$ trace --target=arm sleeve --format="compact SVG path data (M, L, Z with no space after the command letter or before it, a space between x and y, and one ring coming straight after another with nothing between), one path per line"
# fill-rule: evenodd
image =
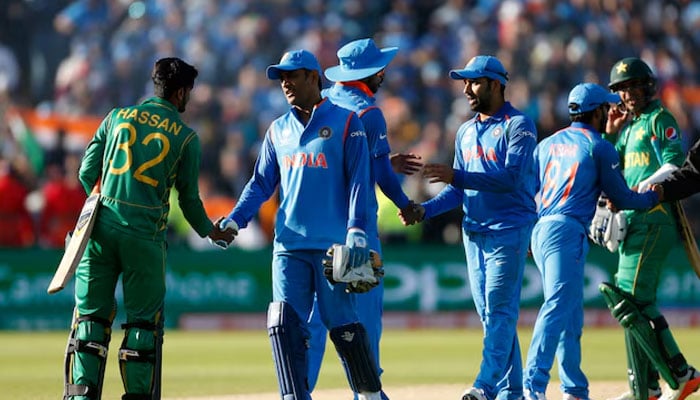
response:
M680 131L676 121L671 114L664 110L654 119L653 133L658 138L661 149L661 158L660 165L667 164L671 164L679 166L683 163L684 153L680 136Z
M676 171L661 184L664 190L664 201L673 201L680 200L700 191L700 140L698 140L689 151L687 156L680 169Z
M196 133L192 132L189 140L185 143L175 182L175 186L178 193L178 201L184 217L200 237L204 237L212 231L213 225L207 215L200 197L198 184L200 161L200 146L199 139Z
M277 160L277 155L271 140L271 131L268 129L264 138L260 153L256 161L253 174L245 186L238 202L228 217L234 220L238 225L242 230L258 211L262 204L271 197L280 181L280 175Z
M79 169L79 179L86 193L89 195L97 181L101 178L104 154L106 143L106 137L109 132L113 110L101 123L87 147Z
M507 130L509 137L505 164L505 168L490 172L468 172L464 170L456 170L452 185L460 189L467 189L491 192L510 192L519 187L525 175L531 173L533 160L532 155L537 143L536 130L534 123L528 118L523 117L512 120L511 125Z
M440 193L431 199L421 204L425 209L425 219L431 218L451 210L462 204L463 195L463 191L454 187L453 185L447 185Z
M404 193L398 178L392 169L390 160L388 154L372 159L375 176L377 183L384 194L400 209L405 207L409 204L409 199Z
M629 189L620 170L620 165L619 158L615 149L607 141L600 141L593 151L593 156L597 164L598 178L601 184L601 188L611 200L616 207L620 209L643 209L650 208L658 203L658 195L654 192L648 191L644 193L637 193Z
M356 114L352 113L349 118L344 141L344 169L348 184L348 197L349 201L347 229L354 227L366 230L368 198L369 174L369 155L366 134L362 125Z

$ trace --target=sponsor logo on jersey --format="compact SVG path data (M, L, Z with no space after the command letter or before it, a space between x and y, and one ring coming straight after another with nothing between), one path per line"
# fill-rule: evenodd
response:
M322 127L319 131L319 137L323 139L327 139L331 137L332 135L332 130L328 127Z
M327 160L324 153L315 154L311 152L310 153L300 152L299 153L289 154L282 157L282 167L286 169L307 167L314 168L328 168Z
M492 135L495 137L500 137L503 131L501 127L497 127L493 130Z
M664 132L665 136L668 140L677 140L678 138L678 134L675 128L673 127L667 127Z
M537 140L537 135L535 133L528 131L523 131L522 134L522 136L529 137L535 140Z
M384 134L380 134L379 137L380 140L383 140L387 138L387 133L382 133Z
M366 134L365 132L360 130L361 131L357 131L351 132L349 136L351 137L355 137L362 136L362 137L366 136Z

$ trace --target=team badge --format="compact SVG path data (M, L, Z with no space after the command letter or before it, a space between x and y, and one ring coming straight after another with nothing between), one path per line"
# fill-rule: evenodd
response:
M670 140L674 140L678 139L678 134L675 128L673 127L669 127L665 129L665 135L666 139Z
M327 139L331 137L332 133L331 129L328 127L322 127L319 131L319 137L325 139Z
M493 136L497 138L497 137L501 136L502 132L503 132L501 127L496 127L493 131Z
M291 141L292 137L292 133L290 129L283 129L278 136L279 144L283 146L289 145Z

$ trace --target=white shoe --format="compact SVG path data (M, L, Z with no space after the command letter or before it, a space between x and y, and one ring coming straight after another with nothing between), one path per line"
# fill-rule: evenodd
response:
M579 398L573 395L568 393L564 393L563 398L563 400L591 400L589 399Z
M524 389L524 399L527 400L546 400L546 398L545 393L532 391L528 389Z
M358 400L381 400L381 392L360 392L362 393L358 393Z
M678 379L679 387L677 390L667 389L659 399L660 400L683 400L693 393L697 391L700 386L700 372L695 369L694 367L690 366L685 377Z
M660 400L660 397L662 397L662 392L660 388L655 389L648 389L649 396L648 394L648 400ZM629 391L620 395L620 396L608 399L609 400L636 400L634 394L630 391Z
M467 389L462 395L461 400L487 400L486 396L483 390L483 389L482 389L474 387Z

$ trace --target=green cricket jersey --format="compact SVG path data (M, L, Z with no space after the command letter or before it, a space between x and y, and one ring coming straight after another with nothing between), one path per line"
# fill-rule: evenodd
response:
M634 187L657 171L661 165L667 163L680 166L684 159L679 128L675 119L670 112L664 108L659 100L653 100L638 117L634 117L631 122L622 129L615 145L622 161L623 174L629 187ZM647 213L645 221L649 223L669 223L669 219L673 220L672 207L671 203L664 203L648 211L640 210L627 210L628 215L633 218ZM657 212L661 206L664 212Z
M179 194L179 203L185 217L199 235L204 238L214 227L206 214L199 196L198 181L200 158L200 145L198 135L182 121L176 107L166 100L153 96L139 105L112 110L102 122L86 150L79 172L79 178L86 191L90 192L97 181L101 178L101 207L98 221L127 230L138 237L160 241L164 240L169 209L169 191L174 185Z

